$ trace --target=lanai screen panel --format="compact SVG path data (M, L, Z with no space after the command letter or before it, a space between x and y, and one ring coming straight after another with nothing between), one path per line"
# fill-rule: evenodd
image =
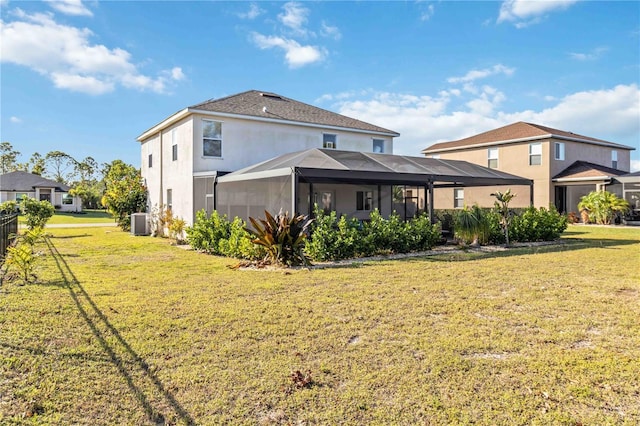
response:
M269 177L258 179L218 182L216 190L217 196L216 209L220 215L226 214L231 221L234 217L239 217L248 222L248 217L263 218L265 209L275 215L281 210L290 212L292 204L292 180L291 175Z

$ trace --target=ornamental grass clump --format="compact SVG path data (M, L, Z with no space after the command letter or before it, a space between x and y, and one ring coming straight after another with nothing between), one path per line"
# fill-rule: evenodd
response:
M304 251L308 228L313 220L304 215L289 217L289 213L280 211L275 217L265 210L265 219L255 219L251 216L249 219L254 229L245 228L253 237L252 242L265 248L266 252L265 261L282 266L298 266L300 265L309 266L310 262Z

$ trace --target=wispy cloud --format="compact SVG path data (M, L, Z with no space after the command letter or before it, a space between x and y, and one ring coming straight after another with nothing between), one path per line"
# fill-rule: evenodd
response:
M337 40L341 39L342 35L338 27L329 25L325 21L321 21L321 35L325 37L332 38L335 40Z
M518 28L524 28L540 22L548 13L556 11L565 10L579 0L507 0L502 3L497 21L498 23L507 22L511 22Z
M307 33L306 25L308 21L309 9L296 2L290 2L283 5L284 12L278 15L279 21L286 27L294 31L295 34L300 35L306 35Z
M589 52L585 53L577 53L575 52L569 53L569 57L576 60L581 61L590 61L599 59L602 55L604 53L609 49L605 47L598 47Z
M117 85L143 91L152 91L158 93L167 93L173 82L183 79L184 75L179 67L163 71L156 78L143 74L134 63L129 52L120 48L111 48L90 42L93 32L87 28L79 28L57 23L50 14L28 14L18 8L15 12L17 19L11 22L0 22L0 35L3 41L2 61L25 66L47 77L59 88L95 95L99 95L115 90Z
M82 2L82 0L45 0L53 9L57 11L68 15L79 16L93 16L93 14Z
M261 49L266 49L277 48L282 49L285 53L285 59L290 68L296 68L317 62L322 61L326 55L326 51L322 47L307 45L302 45L294 40L276 36L267 36L257 33L252 33L252 41Z
M259 7L257 3L250 3L248 12L241 12L236 15L242 19L253 20L257 18L259 16L264 13L264 10Z
M430 5L426 5L426 7L422 8L420 14L420 20L422 21L426 21L430 20L433 16L435 12L435 8L433 4L428 4Z
M11 116L10 118L10 122L13 123L17 124L22 123L22 119L19 119L21 118L15 116Z
M471 70L463 76L459 77L451 77L447 79L447 82L454 84L461 83L470 83L476 80L482 79L486 78L490 76L501 74L509 76L515 72L516 69L505 66L501 64L497 64L491 67L483 69L475 70Z

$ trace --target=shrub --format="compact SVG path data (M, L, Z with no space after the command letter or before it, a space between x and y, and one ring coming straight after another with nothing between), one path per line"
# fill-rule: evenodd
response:
M26 219L26 225L28 229L43 228L51 217L52 217L55 211L53 205L47 201L38 201L33 198L24 198L20 205L22 213Z
M455 237L465 244L477 245L481 244L485 244L489 241L491 226L488 213L477 205L458 210L454 220L454 225Z
M0 214L11 214L16 212L19 210L17 202L12 200L9 200L2 203L0 203Z
M251 236L246 229L246 223L241 218L237 217L229 224L229 233L228 238L220 238L218 245L218 252L223 255L241 259L253 260L263 258L266 254L264 250L261 246L254 244L251 240Z
M598 224L610 224L614 217L618 214L627 212L630 208L629 203L625 200L620 198L616 195L607 191L594 191L582 197L580 202L578 208L587 212L589 222L594 222Z
M306 233L313 220L303 215L289 217L289 213L280 211L275 217L265 210L265 219L255 219L251 217L249 219L254 229L246 229L253 236L252 243L263 246L266 251L265 259L276 264L289 266L306 265L310 264L309 260L304 252Z
M307 254L313 259L319 261L337 260L346 258L355 257L358 248L359 236L358 229L360 226L360 222L354 219L348 220L344 215L338 220L335 210L327 214L316 206L315 213L315 219L311 227L311 239L307 242L305 250Z
M222 254L219 250L219 244L220 240L229 238L230 232L230 224L227 219L226 215L221 216L215 211L208 218L206 211L203 209L196 213L196 219L192 227L187 228L186 232L187 236L187 240L193 249L212 254Z
M561 215L553 206L549 209L542 208L528 207L521 215L513 217L511 228L511 235L513 240L521 242L546 241L551 241L557 239L566 230L568 221L565 215Z
M35 250L35 244L45 237L44 231L42 227L35 227L29 229L23 234L16 239L15 244L7 249L7 255L5 261L5 274L17 269L16 274L24 285L36 279L35 271L38 258L41 254Z
M169 228L169 234L170 238L174 239L177 244L182 244L184 241L184 232L186 223L183 219L179 218L172 218L168 228Z

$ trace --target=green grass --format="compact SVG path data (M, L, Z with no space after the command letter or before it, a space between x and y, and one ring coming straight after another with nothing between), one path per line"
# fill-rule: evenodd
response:
M533 424L640 424L640 322L638 316L640 301L640 229L572 226L566 234L567 244L490 253L465 252L320 270L262 271L228 269L235 261L171 247L167 240L136 236L108 228L52 229L37 283L23 286L5 282L0 289L0 424L250 424ZM299 388L290 377L294 370L311 371L312 382Z
M56 212L46 224L74 224L97 223L110 223L114 222L113 217L107 212L103 210L84 210L82 213ZM21 214L18 219L20 224L25 223L25 217Z

